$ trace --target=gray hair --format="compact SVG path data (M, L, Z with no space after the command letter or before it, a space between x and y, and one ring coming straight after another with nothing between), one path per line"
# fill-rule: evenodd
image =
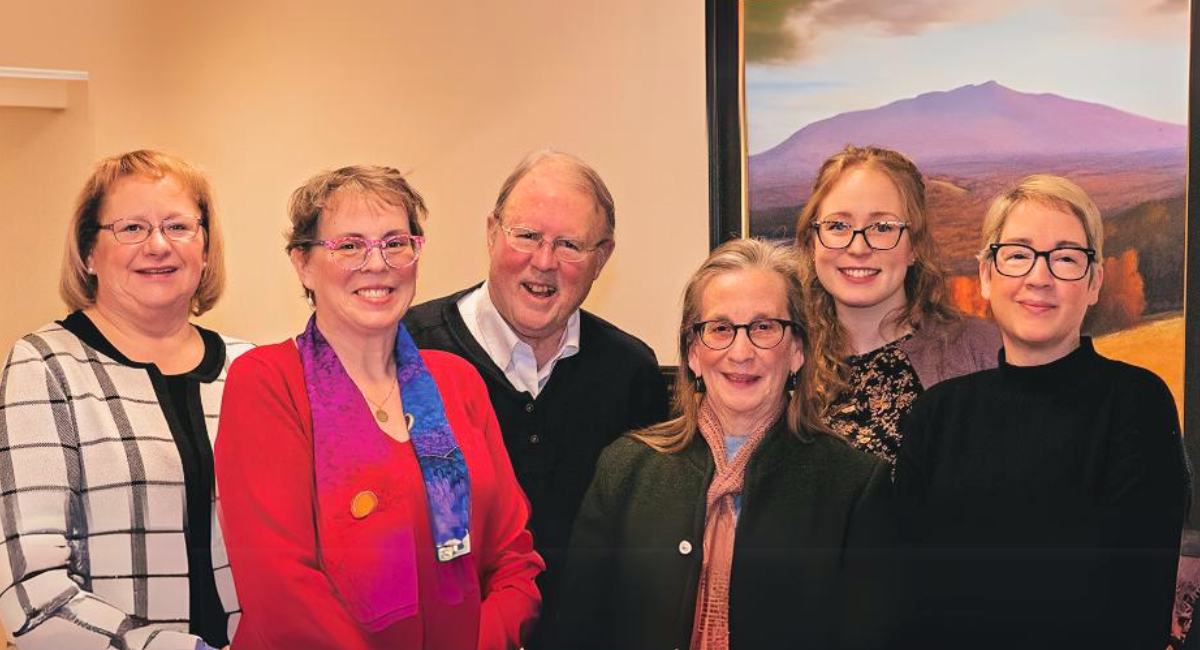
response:
M604 214L606 225L606 237L611 239L615 232L615 206L613 198L608 188L596 170L576 156L547 148L529 153L518 164L506 179L502 185L494 207L494 215L499 219L509 197L516 186L524 177L541 165L554 163L563 166L568 172L570 180L580 189L592 197L597 207Z

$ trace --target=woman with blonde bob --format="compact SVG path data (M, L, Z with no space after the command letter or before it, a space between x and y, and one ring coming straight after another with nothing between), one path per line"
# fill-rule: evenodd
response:
M900 441L899 423L922 391L945 379L995 366L1000 340L992 324L964 317L951 306L943 271L928 223L924 182L918 168L903 154L886 148L848 146L825 161L818 173L811 196L797 220L796 243L801 253L800 281L811 294L806 313L812 332L811 361L814 377L814 409L827 425L858 448L894 462Z
M238 606L220 529L216 521L212 446L228 366L248 345L192 324L190 318L206 313L222 294L224 274L220 229L208 181L195 166L167 154L144 149L100 160L80 195L70 226L60 284L61 296L73 313L17 341L5 365L0 398L0 523L6 542L0 584L0 618L20 648L190 650L226 646L236 626Z
M903 523L923 562L919 611L927 615L915 627L923 637L910 640L910 647L1149 649L1167 645L1181 531L1190 480L1174 400L1164 382L1150 371L1101 356L1080 329L1088 307L1096 303L1103 280L1103 233L1099 210L1083 190L1064 178L1039 174L1024 179L995 199L985 218L978 266L983 289L1005 342L997 368L943 382L923 395L909 416L896 470L896 490L904 506Z
M685 362L676 385L674 419L627 435L605 449L573 530L563 595L562 648L834 648L874 647L888 631L878 615L886 582L873 568L888 537L890 471L883 461L853 449L821 424L811 408L811 379L804 363L806 336L802 310L803 299L793 251L756 240L734 240L716 249L687 283L679 335L679 355ZM872 625L854 624L865 617Z

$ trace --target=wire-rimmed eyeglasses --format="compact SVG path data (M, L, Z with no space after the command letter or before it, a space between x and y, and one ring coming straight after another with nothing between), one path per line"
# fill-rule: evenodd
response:
M386 265L394 269L401 269L413 265L419 258L425 239L422 235L398 234L380 239L371 239L355 236L348 236L325 240L313 240L306 243L310 245L322 245L330 251L330 259L343 269L350 271L358 271L368 264L371 249L378 248Z
M1012 243L993 243L989 247L997 273L1009 277L1023 277L1031 272L1039 258L1046 258L1047 267L1052 276L1062 281L1078 281L1086 276L1095 258L1095 249L1072 246L1059 247L1045 251L1039 251L1027 245Z
M783 340L786 329L799 327L793 320L773 319L758 319L742 324L736 324L726 320L712 320L695 323L692 328L704 345L712 350L723 350L729 348L733 343L739 330L744 329L751 344L760 349L770 349L775 347Z
M909 228L908 222L900 220L885 220L872 223L860 229L855 229L848 223L838 220L822 220L812 224L812 229L816 231L818 239L825 248L836 250L846 249L851 246L855 237L861 234L868 247L874 250L890 250L898 245L904 231Z
M206 221L201 217L190 215L176 215L162 220L159 224L155 225L143 218L137 217L118 219L110 224L96 226L98 230L107 230L111 232L117 242L130 245L139 244L148 240L155 230L159 230L167 239L178 242L189 241L196 236Z
M541 232L521 226L507 227L502 225L498 226L504 231L507 244L515 251L529 254L536 253L547 240ZM581 241L565 238L557 238L550 242L553 255L561 262L576 263L583 261L591 253L602 246L606 240L602 240L593 246L588 246Z

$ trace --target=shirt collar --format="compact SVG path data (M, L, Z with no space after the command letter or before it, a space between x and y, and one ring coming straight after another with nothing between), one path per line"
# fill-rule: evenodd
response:
M519 345L530 347L520 339L498 311L490 297L489 284L485 281L482 285L459 300L457 304L468 329L497 365L506 372L510 369L514 351ZM572 356L579 352L580 332L580 314L577 308L570 317L558 351L546 365L547 369L560 359Z

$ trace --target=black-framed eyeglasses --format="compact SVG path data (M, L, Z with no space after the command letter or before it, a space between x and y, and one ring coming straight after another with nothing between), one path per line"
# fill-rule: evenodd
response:
M855 237L861 234L868 247L874 250L891 250L899 244L903 232L909 228L909 223L901 220L884 220L872 223L860 229L855 229L847 222L836 220L823 220L814 223L811 227L816 231L818 239L825 248L836 250L846 249L851 246Z
M1059 247L1045 251L1039 251L1027 245L1012 243L994 243L989 246L996 271L1002 275L1009 277L1023 277L1031 272L1039 258L1045 258L1048 269L1052 276L1062 281L1076 281L1085 277L1095 260L1095 249L1072 246Z
M507 244L515 251L529 254L536 253L547 240L541 232L521 226L506 227L502 223L499 227L504 231ZM557 238L550 242L552 253L560 262L575 263L581 262L590 254L602 246L606 240L602 240L593 246L588 246L581 241L565 238Z
M394 269L401 269L413 265L419 258L425 239L422 235L398 234L380 239L371 239L355 236L348 236L325 240L313 240L305 243L309 245L321 245L329 250L331 260L347 271L357 271L366 266L372 249L378 248L386 265Z
M141 217L118 219L110 224L96 226L98 230L109 230L118 243L133 245L147 241L155 230L160 230L165 238L178 242L183 242L194 239L206 222L202 217L191 215L176 215L166 218L156 225Z
M699 322L692 325L692 329L706 347L715 350L723 350L729 348L733 343L739 330L744 329L751 344L760 349L770 349L776 347L783 339L787 328L797 328L798 324L791 320L773 319L758 319L742 324L736 324L726 320L714 320Z

